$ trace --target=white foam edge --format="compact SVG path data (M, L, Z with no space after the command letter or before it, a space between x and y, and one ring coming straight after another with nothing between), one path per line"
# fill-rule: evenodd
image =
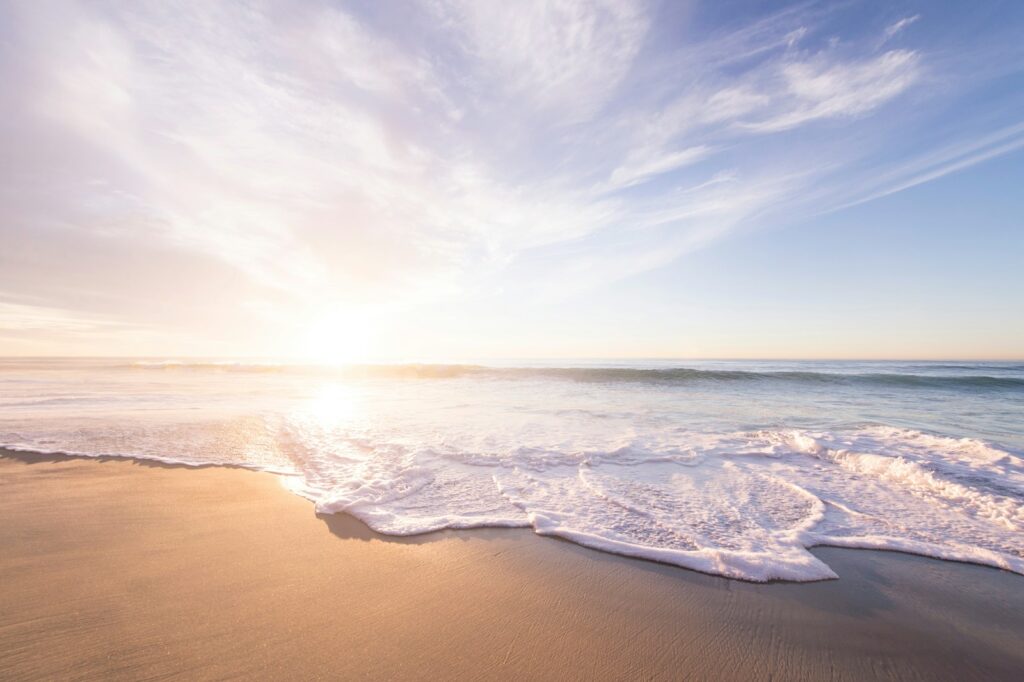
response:
M373 526L394 514L366 509L353 504L349 509L321 513L347 513L383 535L404 536L423 534L440 530L491 527L532 527L538 535L559 537L591 549L678 566L700 572L753 582L781 581L810 582L839 578L832 569L808 552L809 561L805 564L780 563L776 555L774 564L750 563L751 556L773 558L772 555L705 549L690 552L637 545L563 527L537 513L527 512L527 520L454 516L428 517L429 521L399 532L378 530ZM992 567L1024 575L1024 558L1011 557L989 550L964 546L942 547L923 542L882 536L833 537L806 531L801 546L805 550L819 546L902 552L942 560L948 560ZM96 459L107 457L129 460L135 459L191 468L210 467L230 467L275 474L289 491L316 503L316 497L306 490L301 474L278 468L199 460L192 461L137 453L91 453L61 449L48 450L15 443L0 443L0 448L15 452ZM781 566L794 569L785 571L772 571Z
M293 477L297 475L295 471L276 467L207 460L191 460L179 459L171 457L138 453L98 452L90 452L62 449L47 449L21 444L12 444L0 443L0 448L8 451L42 455L52 455L65 456L71 458L87 458L91 459L114 458L128 460L152 461L174 466L193 468L213 467L230 468L236 468L268 473L276 475Z
M778 556L766 553L748 553L709 548L692 551L650 547L607 538L597 535L561 526L540 514L529 513L530 522L538 535L559 537L589 548L607 552L676 566L714 575L754 582L768 582L774 580L797 582L815 582L839 577L828 565L804 550L805 561L798 563L780 561ZM800 549L807 550L802 546L793 546Z
M958 544L954 546L945 547L919 541L881 536L859 536L839 537L811 533L807 539L812 543L806 547L831 547L901 552L929 558L966 563L996 568L1024 575L1024 558L1017 558L986 549Z

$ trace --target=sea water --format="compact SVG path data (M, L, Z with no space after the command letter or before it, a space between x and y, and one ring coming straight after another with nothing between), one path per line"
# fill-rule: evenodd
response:
M1024 574L1024 364L976 362L575 361L333 367L268 362L110 359L0 359L0 444L10 448L52 453L151 459L187 465L232 465L270 472L322 514L348 513L385 535L408 535L448 528L520 526L599 549L746 580L812 580L836 577L831 568L806 550L817 545L893 549L993 566Z

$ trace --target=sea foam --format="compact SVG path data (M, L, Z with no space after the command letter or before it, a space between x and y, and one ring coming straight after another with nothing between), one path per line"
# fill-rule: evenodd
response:
M924 370L927 380L861 380L884 374L878 366L717 366L697 369L699 380L681 368L619 367L518 367L424 370L324 371L261 363L101 363L0 367L0 443L16 448L93 456L137 457L182 464L240 466L278 474L288 489L312 501L318 514L350 513L378 532L395 536L483 526L521 526L597 549L740 579L810 581L837 577L832 569L807 550L818 545L891 549L988 565L1024 574L1024 465L1019 447L1024 391L1015 388L1024 368L977 366ZM902 367L891 373L902 378L923 370ZM636 372L662 372L641 382ZM987 371L1001 382L978 381ZM943 381L945 371L966 380ZM808 375L855 379L806 379Z

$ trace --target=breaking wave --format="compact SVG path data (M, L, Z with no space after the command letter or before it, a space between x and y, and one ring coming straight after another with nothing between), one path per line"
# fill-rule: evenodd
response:
M376 364L331 366L262 362L213 361L207 362L181 361L139 361L118 367L140 370L238 372L287 372L301 374L329 375L337 378L424 379L486 378L516 380L550 379L590 383L625 383L674 384L728 382L783 382L793 384L828 385L868 385L899 388L933 388L1024 391L1024 377L986 374L964 373L986 368L982 366L940 364L919 366L927 371L911 372L845 372L777 370L773 371L759 371L678 367L662 368L622 367L502 367L468 364ZM1017 365L998 366L1012 372ZM961 373L941 374L942 370Z
M1024 574L1024 369L1008 365L899 366L880 374L876 365L798 363L703 367L494 367L466 364L324 368L250 362L51 362L45 371L26 361L0 361L0 443L9 448L97 457L129 457L192 466L233 466L273 473L322 514L348 513L382 534L403 535L485 526L517 526L598 549L740 579L810 581L837 577L832 569L807 550L817 545L890 549L982 564Z

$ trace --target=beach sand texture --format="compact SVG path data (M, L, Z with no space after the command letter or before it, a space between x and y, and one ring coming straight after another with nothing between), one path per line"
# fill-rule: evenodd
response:
M597 552L521 529L444 532L409 538L383 537L343 514L317 518L310 503L285 491L273 475L223 468L189 469L151 462L3 453L0 465L0 679L681 679L736 680L767 679L1024 679L1024 577L998 570L887 552L816 548L841 579L811 584L751 584Z

